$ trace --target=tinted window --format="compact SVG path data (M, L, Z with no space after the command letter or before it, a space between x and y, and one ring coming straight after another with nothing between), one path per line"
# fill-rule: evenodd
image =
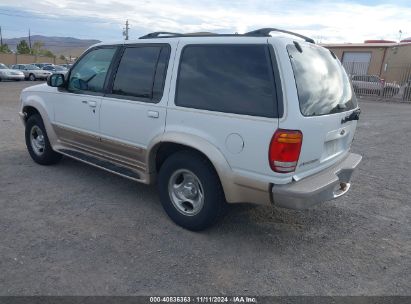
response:
M68 89L74 91L79 91L102 92L103 90L105 79L112 59L115 53L116 48L102 48L93 50L88 53L82 58L80 60L72 70L69 80Z
M168 47L163 47L160 54L155 75L153 89L153 100L160 100L163 94L163 91L164 85L167 69L169 59L170 51Z
M300 44L302 52L297 49L295 45L288 45L287 48L293 68L299 99L301 113L306 116L314 116L323 115L351 110L357 106L356 98L351 89L349 79L344 69L341 64L337 59L333 58L329 50L312 44Z
M24 66L25 69L30 70L39 70L39 68L37 66L33 65L28 65Z
M126 48L121 59L115 78L113 86L112 93L116 95L131 96L133 97L159 100L161 98L163 87L163 81L166 69L166 65L168 60L168 49L163 48L160 46L141 46L137 47L130 47Z
M177 85L176 105L208 110L267 117L277 117L273 73L269 54L268 45L193 45L185 47L182 54Z

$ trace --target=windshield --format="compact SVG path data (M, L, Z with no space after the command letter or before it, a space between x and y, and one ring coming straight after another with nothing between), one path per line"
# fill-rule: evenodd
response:
M7 69L9 68L5 65L1 63L0 64L0 69Z
M305 116L318 116L347 111L357 107L357 102L350 85L349 79L338 59L334 58L330 51L324 48L310 44L289 44L287 48L292 65L298 93L301 113ZM298 51L297 47L301 48Z
M67 69L65 68L60 66L56 66L53 68L57 71L64 71Z
M32 70L38 70L41 68L36 67L38 66L32 65L27 65L26 64L25 69Z

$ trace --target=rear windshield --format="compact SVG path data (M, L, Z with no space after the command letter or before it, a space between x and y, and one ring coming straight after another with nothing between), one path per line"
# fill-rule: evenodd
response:
M351 110L357 107L357 101L350 84L349 79L338 59L334 58L329 50L315 45L307 44L289 44L287 48L292 65L298 93L301 113L305 116L316 116L342 112Z

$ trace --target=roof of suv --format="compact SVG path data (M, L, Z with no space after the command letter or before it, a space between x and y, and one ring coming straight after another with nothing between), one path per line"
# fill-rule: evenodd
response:
M166 32L154 32L143 36L138 39L123 41L125 40L108 43L100 43L95 45L132 44L139 43L156 42L156 43L160 42L164 43L174 41L177 39L186 40L209 41L223 38L226 40L230 40L235 41L238 39L246 39L259 40L266 39L272 37L269 33L274 32L295 36L304 40L309 43L315 44L314 40L310 38L300 34L284 30L272 28L264 28L243 34L226 34L204 33L196 33L186 34ZM289 37L279 36L274 36L274 37L289 40L293 40Z

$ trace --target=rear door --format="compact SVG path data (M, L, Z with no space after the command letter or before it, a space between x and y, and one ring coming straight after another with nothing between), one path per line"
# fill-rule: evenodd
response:
M120 60L113 74L109 90L102 99L100 118L100 133L102 142L106 151L118 157L122 157L129 161L138 162L138 166L145 166L145 152L151 140L164 132L166 115L167 95L168 88L164 89L166 81L166 76L169 65L170 52L172 48L169 44L152 44L145 44L125 45L120 56Z
M350 148L356 128L357 120L345 121L345 118L357 108L357 103L355 95L352 91L348 76L338 59L328 50L316 45L302 42L286 45L294 81L288 83L290 89L287 98L287 113L280 122L279 127L285 129L297 129L303 132L303 142L299 160L294 177L297 180L331 165L344 157Z

